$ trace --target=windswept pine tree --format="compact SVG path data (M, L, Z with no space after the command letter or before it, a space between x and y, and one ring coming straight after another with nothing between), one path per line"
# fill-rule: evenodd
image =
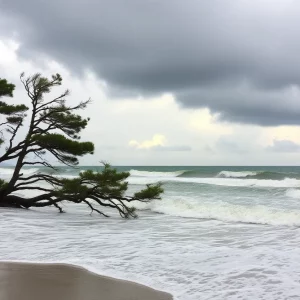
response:
M2 130L1 144L5 143L6 147L0 158L0 162L16 159L16 164L12 177L8 182L0 181L0 206L23 208L54 206L63 212L60 203L64 201L86 204L90 209L102 215L107 216L101 209L101 207L116 209L123 218L136 217L135 209L129 204L133 201L149 202L154 199L160 199L160 195L163 191L161 184L147 185L146 188L130 196L127 195L128 184L125 180L131 175L127 172L119 172L105 163L102 172L95 172L88 170L80 173L78 177L72 179L62 178L46 173L37 173L25 177L21 169L26 166L42 166L56 170L55 166L48 162L45 157L53 156L59 163L73 167L79 164L78 158L94 152L94 146L92 142L80 142L80 133L87 125L90 119L81 117L76 112L85 108L91 100L83 101L73 106L67 105L66 98L69 94L68 90L53 98L45 97L53 88L62 85L62 79L59 74L53 75L50 79L37 74L27 78L21 73L21 81L29 98L28 105L14 105L0 100L0 113L5 118L1 124ZM0 78L0 96L12 97L15 86ZM28 114L29 122L27 132L23 139L17 142L17 135ZM15 192L23 192L27 190L35 190L40 193L36 196L27 198L18 196Z
M4 122L1 122L0 126L3 128L3 125L6 125L6 132L12 134L9 144L8 148L6 150L6 155L2 156L0 162L4 161L8 157L10 152L13 153L12 146L12 142L15 137L17 131L22 124L24 117L26 116L25 113L29 108L24 105L19 105L7 104L6 102L0 101L0 114L5 115L6 117ZM15 88L15 85L8 83L6 79L0 79L0 98L4 96L13 97L13 92ZM1 129L0 145L4 142L4 137L3 132Z
M0 97L6 96L13 97L13 92L15 88L15 85L8 83L6 79L1 79L0 77Z

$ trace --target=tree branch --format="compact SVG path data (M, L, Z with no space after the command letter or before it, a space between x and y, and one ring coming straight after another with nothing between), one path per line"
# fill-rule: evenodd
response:
M20 121L16 127L15 129L14 127L13 133L11 139L10 137L9 145L8 149L5 151L8 151L12 149L12 144L17 132L21 126L23 122L23 121L24 120Z
M91 203L87 200L83 200L83 202L87 204L91 209L91 215L93 211L95 211L100 214L106 217L110 217L109 216L97 209L93 207Z
M57 113L61 113L76 110L85 108L91 101L91 99L88 99L88 100L80 102L79 104L73 107L58 106L56 109L51 108L51 110L43 115L41 115L39 119L35 121L34 127L35 126L37 126L47 118L51 116L52 114Z
M36 112L38 113L44 110L50 109L48 108L50 107L46 107L50 105L58 102L59 103L61 101L65 101L62 99L70 94L69 90L66 90L64 93L50 101L44 104L39 106L38 108L37 106L37 110Z
M36 186L29 186L19 187L21 186L17 187L15 185L15 190L13 191L26 190L37 190L47 192L53 192L53 189L49 189Z
M52 204L57 208L58 208L60 213L64 213L63 209L55 202Z

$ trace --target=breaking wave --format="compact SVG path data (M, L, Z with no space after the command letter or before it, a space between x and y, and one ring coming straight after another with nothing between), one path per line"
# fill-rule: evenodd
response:
M300 200L300 190L298 189L288 189L285 194L286 194L287 197L298 199Z
M294 177L292 178L300 179L299 174L290 172L280 172L260 171L222 171L218 173L216 177L225 178L231 178L258 179L274 179L281 180L287 178Z
M235 171L222 171L218 173L217 177L234 178L243 178L251 176L251 177L255 176L260 173L259 172L249 171L243 171L239 172Z
M251 206L235 205L224 202L214 204L197 202L178 199L165 199L162 201L155 201L148 204L134 203L137 209L142 210L150 210L154 212L173 216L191 218L214 220L219 220L225 222L234 222L254 224L265 224L281 226L281 225L288 226L300 226L300 210L293 210L274 208L261 205Z
M180 170L169 172L146 171L131 169L130 172L131 176L138 177L147 177L154 178L152 177L167 178L173 177L188 178L213 178L244 179L249 179L272 180L283 180L287 178L298 179L300 180L300 174L291 172L282 172L260 171L253 171L249 170L239 171L235 171L223 170L219 172L212 173L208 173L201 169L191 170Z
M186 183L201 184L222 186L237 187L251 187L274 188L295 188L300 187L300 180L292 178L286 178L282 180L273 180L269 179L265 180L253 179L229 178L197 178L189 177L191 178L179 177L151 177L153 178L147 177L130 177L128 180L130 184L143 185L149 183L164 182Z

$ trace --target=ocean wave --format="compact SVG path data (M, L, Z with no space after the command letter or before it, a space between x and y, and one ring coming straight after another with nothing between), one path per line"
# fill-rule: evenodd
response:
M231 179L243 179L272 180L285 180L286 178L299 179L300 181L300 174L291 172L284 172L262 171L264 170L258 171L247 170L241 171L233 171L223 170L217 173L206 172L201 170L181 170L169 172L146 171L131 169L130 173L132 177L147 177L151 179L156 178L160 178L163 180L167 180L170 178L183 178L183 180L186 178L192 182L196 179L208 178Z
M183 170L171 172L165 172L147 171L142 171L133 169L129 171L131 176L142 177L176 177L181 175L185 173L187 171Z
M300 179L300 178L299 174L291 172L281 172L261 171L222 171L218 173L216 177L223 178L233 178L254 179L273 179L282 180L286 178L291 177L298 179Z
M298 199L300 200L300 190L298 189L288 189L285 194L286 194L287 197Z
M243 178L251 176L254 176L258 174L260 172L252 171L222 171L218 173L216 177L234 178Z
M199 219L218 220L226 222L257 224L265 224L281 226L281 225L290 226L300 226L300 210L292 210L273 208L261 205L251 206L235 205L223 202L212 204L204 203L193 201L189 201L178 199L164 199L160 201L157 200L147 204L139 203L134 203L135 207L140 210L150 210L154 212L178 217L195 218Z
M155 177L151 178L147 177L129 177L127 181L131 184L140 185L144 185L148 183L166 182L173 183L171 182L180 183L186 183L201 184L222 186L235 187L251 187L274 188L295 188L300 187L300 180L293 178L286 178L282 180L274 180L268 179L264 180L254 179L229 178L197 178L189 177L191 178L179 177Z
M14 169L13 167L9 168L11 167L0 167L0 176L4 176L11 175L14 173ZM29 168L27 169L22 169L20 173L22 173L24 175L28 175L36 173L39 171L39 168Z

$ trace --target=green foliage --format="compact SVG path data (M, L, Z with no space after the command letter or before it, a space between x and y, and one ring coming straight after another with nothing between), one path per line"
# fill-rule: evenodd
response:
M24 104L16 105L10 105L3 101L0 101L0 114L5 115L7 116L5 122L1 122L0 126L7 125L6 132L12 135L12 139L14 138L18 129L22 124L23 120L26 115L25 112L29 109ZM8 83L6 79L1 79L0 77L0 98L3 96L13 97L13 92L15 88L15 85L11 84ZM5 138L2 130L0 128L1 136L0 141L0 145L1 145L5 142ZM4 161L1 158L0 159L0 161ZM10 149L11 147L13 145L10 145Z
M134 197L139 199L141 200L145 200L160 199L160 194L164 192L161 182L156 184L147 184L145 189L135 193L134 196Z
M104 169L100 172L93 172L92 170L88 170L80 173L80 177L83 183L88 184L94 187L96 187L95 191L100 194L104 197L123 197L125 192L128 188L128 184L125 180L131 175L127 172L119 172L108 164L104 164Z
M50 93L51 89L56 86L60 86L62 82L62 77L58 74L52 75L51 79L45 78L47 77L42 77L40 73L37 73L32 76L26 79L25 82L29 89L33 90L34 92L33 97L34 95L35 100L38 104L39 103L44 100L43 99L44 94ZM21 75L21 79L22 79L26 76L23 72Z
M64 178L60 180L62 185L59 189L56 190L57 195L62 198L66 197L66 195L75 197L74 198L76 202L76 200L80 201L80 199L83 199L87 197L89 188L81 183L81 182L80 178L68 179Z
M16 125L22 122L23 120L23 118L18 116L13 116L11 117L7 117L7 121L9 124Z
M0 77L0 97L6 96L11 97L13 97L13 92L15 88L15 85L13 84L9 84L6 79L1 79Z
M94 148L94 147L93 143L89 142L81 142L75 141L64 136L60 134L52 133L54 134L36 135L32 136L32 141L36 144L43 148L51 150L55 150L63 153L67 153L76 156L82 156L88 154L93 154Z
M52 107L48 109L41 114L41 117L45 117L45 123L50 124L55 124L55 126L69 136L76 139L79 139L78 133L87 126L89 119L85 119L78 115L73 114L69 111L68 111L66 106L62 105L58 107Z
M5 188L7 186L7 182L4 180L0 179L0 188Z
M18 113L23 113L28 110L28 109L29 108L22 104L20 105L9 105L2 101L0 101L0 114L9 115L10 115Z

